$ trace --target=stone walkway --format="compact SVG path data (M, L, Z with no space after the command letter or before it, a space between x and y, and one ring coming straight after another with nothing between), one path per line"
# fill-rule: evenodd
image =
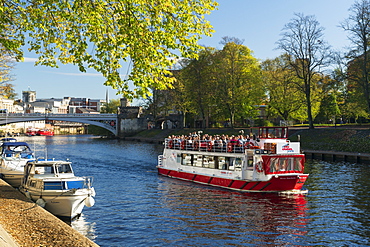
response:
M68 247L94 247L99 246L90 240L61 220L37 205L27 198L20 192L12 187L4 181L0 179L0 246L8 247L9 246L30 247L38 247L42 246L55 247L59 246Z

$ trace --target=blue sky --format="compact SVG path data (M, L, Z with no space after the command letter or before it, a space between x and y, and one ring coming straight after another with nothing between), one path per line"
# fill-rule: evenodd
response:
M338 26L350 15L348 10L355 0L218 0L219 8L206 18L211 22L216 32L210 37L206 37L198 43L202 45L214 47L221 49L220 39L225 36L234 37L244 40L243 44L253 51L256 58L262 60L279 56L282 52L276 49L276 43L280 38L281 29L294 17L294 13L302 13L306 15L314 15L321 26L325 28L325 39L335 50L344 50L349 44L345 32ZM93 99L105 99L107 90L110 99L117 98L116 91L104 85L104 78L93 70L88 73L80 73L77 68L71 65L64 65L57 69L34 65L35 54L25 53L25 62L17 63L13 73L15 77L14 86L19 99L23 91L29 89L37 91L37 98L61 98L66 96L77 97L85 97ZM122 68L122 73L127 72Z

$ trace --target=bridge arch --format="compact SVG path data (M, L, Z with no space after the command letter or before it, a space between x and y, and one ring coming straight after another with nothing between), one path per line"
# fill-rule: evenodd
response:
M51 120L59 121L76 122L94 125L101 127L110 131L113 135L118 136L118 127L117 129L118 122L118 118L116 114L39 114L33 113L29 114L13 113L8 114L0 114L0 125L2 125L20 122Z

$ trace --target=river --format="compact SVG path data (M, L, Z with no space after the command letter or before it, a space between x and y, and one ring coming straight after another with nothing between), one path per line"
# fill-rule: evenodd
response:
M71 226L101 246L240 246L370 246L370 240L370 172L369 165L340 162L306 161L305 171L310 174L305 186L309 191L307 195L284 196L275 194L239 193L159 176L156 171L157 157L162 151L161 145L98 138L88 135L78 136L31 137L17 138L21 141L27 141L36 152L36 156L64 159L69 158L77 176L94 176L94 186L97 194L95 198L97 204L90 208L85 207L82 216L71 224Z

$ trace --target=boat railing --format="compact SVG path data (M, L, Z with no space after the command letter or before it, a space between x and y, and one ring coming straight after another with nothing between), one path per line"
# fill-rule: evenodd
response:
M184 150L193 151L216 152L235 153L244 153L246 149L259 149L260 147L253 143L249 141L245 141L233 140L218 142L207 140L188 140L174 139L166 138L165 141L165 148L170 149Z
M85 179L84 186L84 188L89 189L92 187L93 181L93 177L91 176L84 176L83 178Z

